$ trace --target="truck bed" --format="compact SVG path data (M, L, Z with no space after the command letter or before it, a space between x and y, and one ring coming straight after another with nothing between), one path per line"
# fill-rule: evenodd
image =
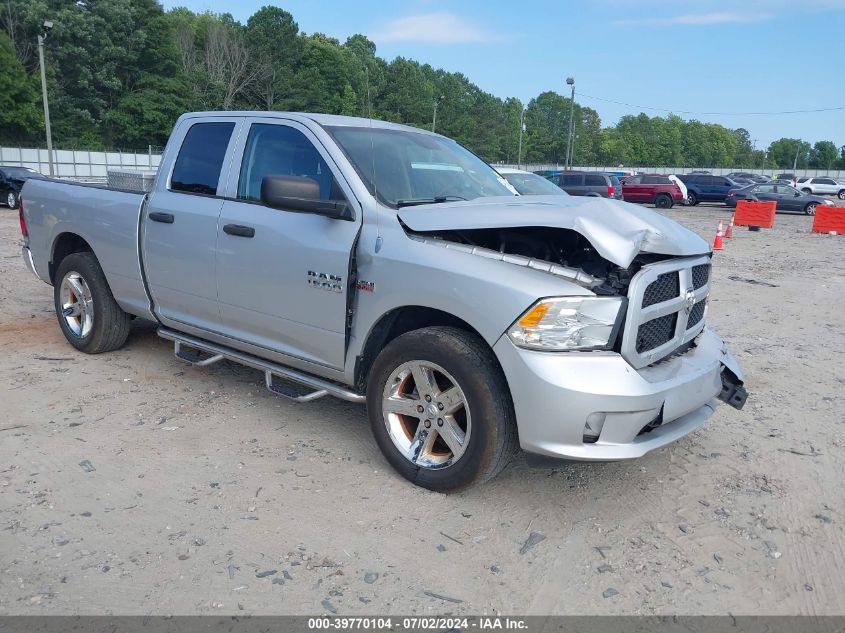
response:
M26 182L21 195L26 211L28 232L36 272L43 281L52 284L54 271L51 266L54 252L62 247L70 234L81 236L96 254L114 295L122 309L131 314L152 318L149 298L147 294L140 264L139 231L142 210L147 194L113 189L103 186L55 180L31 180Z

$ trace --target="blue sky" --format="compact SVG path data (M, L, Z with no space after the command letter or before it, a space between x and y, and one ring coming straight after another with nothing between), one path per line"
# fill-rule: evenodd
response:
M547 89L566 93L565 77L576 77L576 100L597 110L606 126L626 114L666 115L659 107L685 117L748 129L760 149L779 137L798 137L810 141L831 140L839 146L845 144L845 109L828 112L770 115L733 114L845 107L845 49L842 42L842 28L845 23L845 0L698 0L692 3L675 0L510 1L496 0L407 0L402 2L368 1L291 0L275 3L268 0L164 0L164 7L185 6L196 11L229 12L242 23L262 5L275 4L290 12L306 34L319 31L342 40L358 31L376 42L378 55L388 60L400 55L452 71L460 71L483 89L500 97L515 96L525 101Z

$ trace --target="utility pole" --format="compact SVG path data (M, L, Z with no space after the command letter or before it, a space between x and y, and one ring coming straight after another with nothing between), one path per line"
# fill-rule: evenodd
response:
M571 99L570 114L569 129L567 141L567 149L565 163L565 169L571 168L572 158L573 158L572 151L574 120L574 105L575 85L575 81L573 77L567 77L566 83L571 86Z
M47 89L44 52L44 42L49 32L53 27L53 22L48 20L43 23L43 31L37 36L43 103L45 122L48 155L49 173L51 177L55 175L54 170L54 165L52 143L51 129Z
M438 103L446 97L442 94L440 97L435 99L434 102L433 116L432 125L432 132L435 131L437 111Z
M525 110L524 108L521 109L520 124L519 140L518 147L518 159L517 164L519 169L521 169L521 158L523 138L523 134L525 130L524 118Z
M795 172L797 167L797 162L799 154L801 149L801 144L799 140L799 142L796 151L795 157L793 163L792 171Z

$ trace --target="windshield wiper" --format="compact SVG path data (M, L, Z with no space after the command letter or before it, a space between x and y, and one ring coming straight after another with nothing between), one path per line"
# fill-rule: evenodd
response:
M467 199L456 195L451 195L445 196L437 196L430 198L406 199L397 200L395 205L399 208L409 206L442 203L457 200L465 200Z

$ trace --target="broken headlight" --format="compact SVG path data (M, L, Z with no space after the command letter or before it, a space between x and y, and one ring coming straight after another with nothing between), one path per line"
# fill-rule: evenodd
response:
M599 349L609 349L613 345L624 300L620 297L564 297L544 299L537 302L516 321L508 330L508 335L516 346L532 349L550 351Z

